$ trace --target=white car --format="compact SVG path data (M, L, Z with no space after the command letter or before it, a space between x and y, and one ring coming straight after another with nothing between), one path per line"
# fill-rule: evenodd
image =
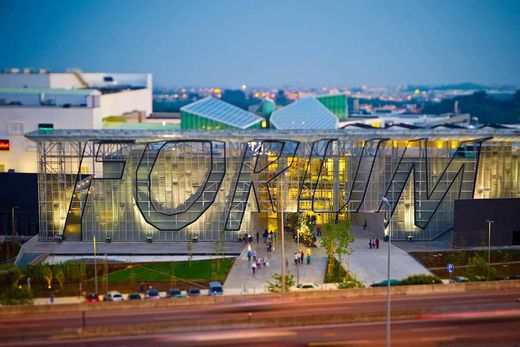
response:
M121 293L117 291L110 291L106 293L103 299L103 301L122 301L123 299L123 297Z

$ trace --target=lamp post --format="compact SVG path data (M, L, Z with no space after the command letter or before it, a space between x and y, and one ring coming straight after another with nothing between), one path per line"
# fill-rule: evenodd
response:
M279 183L280 188L279 190L280 204L281 224L280 222L281 228L280 234L281 238L281 290L282 294L286 292L285 284L286 286L285 277L285 243L284 239L285 235L284 228L284 217L283 194L283 184L284 174L282 174L280 180L280 185Z
M98 294L98 286L97 267L97 263L96 244L96 238L94 234L93 239L93 243L94 261L94 269L95 275L94 273L95 281L95 294Z
M391 314L390 316L391 308L391 301L390 278L390 263L391 231L391 225L390 221L391 215L391 206L387 198L383 196L382 201L387 207L388 217L385 211L385 220L389 222L388 235L388 243L387 247L388 251L387 266L387 307L386 328L386 346L389 347L391 346Z
M15 209L20 208L17 206L15 206L11 208L12 226L12 236L14 239L16 232L16 226L15 213Z
M300 254L300 231L299 224L298 222L297 235L297 245L298 257ZM298 264L296 264L297 280L296 285L299 286L299 278L300 280L299 268Z
M487 280L489 280L490 270L490 254L491 248L490 250L491 232L491 224L495 222L492 220L486 220L486 221L488 224L488 273Z

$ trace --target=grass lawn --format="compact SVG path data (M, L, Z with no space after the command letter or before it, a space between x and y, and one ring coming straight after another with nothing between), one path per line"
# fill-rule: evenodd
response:
M205 260L191 261L191 267L188 261L177 262L144 263L142 264L130 265L125 269L109 273L108 276L108 281L112 283L121 282L143 282L168 281L174 278L190 281L200 281L209 280L224 281L230 269L234 262L234 258L226 258L218 260L214 259L210 260Z

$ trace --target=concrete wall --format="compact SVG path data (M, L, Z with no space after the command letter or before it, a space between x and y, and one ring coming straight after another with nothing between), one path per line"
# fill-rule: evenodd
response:
M520 232L520 220L517 215L520 211L520 199L476 199L472 200L455 200L454 209L454 223L453 246L458 247L479 247L488 245L488 224L485 220L490 220L494 221L491 226L491 246L509 246L513 244L513 232Z
M66 72L54 72L50 73L0 73L0 87L9 88L62 88L66 89L81 88L87 87L84 82L93 87L98 86L105 86L113 84L125 85L129 85L137 87L141 87L152 88L152 76L148 73L114 73L104 72L100 73ZM104 79L107 76L113 77L114 82L105 82Z
M4 73L0 73L0 87L5 88L49 88L50 82L50 74L24 74L22 73L18 74Z
M86 108L35 107L14 106L10 107L0 107L0 139L8 139L10 142L10 151L0 151L0 165L3 164L6 170L13 169L18 172L33 173L37 172L37 167L36 144L24 137L25 133L37 130L39 123L53 123L55 128L68 129L92 129L94 126L94 120L100 111L98 109Z
M104 94L100 96L100 105L102 108L102 113L103 117L114 115L121 115L128 112L135 111L145 111L145 117L152 113L152 89L139 89L137 90L130 90L116 93Z

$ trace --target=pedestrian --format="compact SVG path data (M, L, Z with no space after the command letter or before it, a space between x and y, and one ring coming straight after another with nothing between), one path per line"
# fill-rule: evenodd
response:
M256 235L256 242L259 243L259 233L257 230Z
M307 259L306 257L307 261L307 265L310 265L311 259L311 255L309 254L307 254Z
M379 246L379 238L376 238L375 241L376 247L378 250Z
M304 252L302 249L300 252L300 263L303 264L304 260Z
M267 241L268 232L267 229L265 229L263 235L262 234L263 240L263 242L266 243Z
M253 276L254 274L255 276L256 269L257 267L256 262L253 262L251 266Z
M251 250L248 250L247 253L248 262L250 262L252 254Z
M367 223L366 218L363 223L363 230L365 231L367 227Z
M53 292L51 292L50 297L50 304L53 304L54 302L54 296Z
M265 266L267 268L269 268L269 263L267 260Z
M372 249L372 238L370 238L369 241L369 248Z
M256 250L253 250L252 253L253 261L255 261L256 263L257 258L257 254Z
M299 260L300 256L299 258L299 254L300 253L296 252L294 254L294 259L295 265L298 265Z
M257 259L256 263L257 269L259 269L260 271L261 267L261 263L260 259Z
M262 265L265 266L266 264L266 259L264 256L262 259Z

